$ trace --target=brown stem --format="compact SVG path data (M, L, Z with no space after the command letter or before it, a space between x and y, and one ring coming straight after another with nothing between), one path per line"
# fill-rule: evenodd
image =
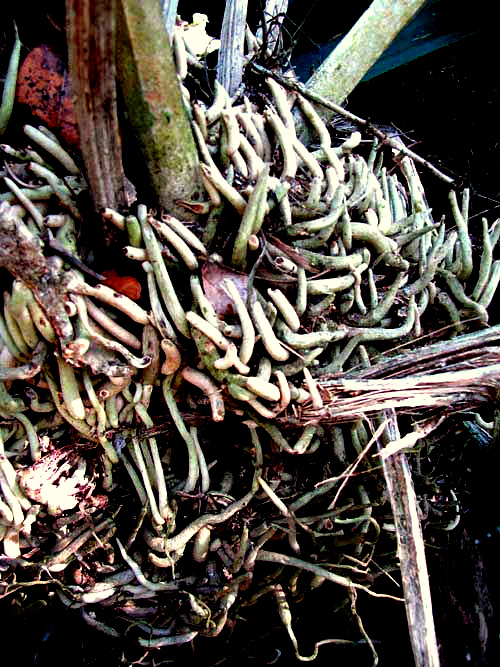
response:
M116 0L66 0L67 39L71 82L79 128L85 170L95 207L99 209L106 207L122 209L126 205L125 186L116 102L115 65Z

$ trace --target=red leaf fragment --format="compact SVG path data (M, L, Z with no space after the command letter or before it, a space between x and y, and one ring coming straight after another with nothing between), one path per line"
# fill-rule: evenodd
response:
M113 269L109 269L101 273L106 277L104 284L110 287L133 300L136 301L140 299L142 289L140 284L137 279L131 276L121 276Z

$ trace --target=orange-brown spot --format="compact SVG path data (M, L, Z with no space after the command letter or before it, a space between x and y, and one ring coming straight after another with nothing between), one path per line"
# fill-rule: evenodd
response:
M137 279L131 276L121 276L113 269L102 272L106 279L103 283L111 288L135 301L141 298L141 286Z

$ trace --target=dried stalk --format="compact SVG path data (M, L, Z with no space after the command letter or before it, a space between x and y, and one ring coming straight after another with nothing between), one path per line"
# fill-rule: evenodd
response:
M242 82L243 68L243 50L248 0L227 0L225 9L221 34L221 43L217 68L217 79L228 92L230 96L234 95Z
M481 404L492 400L497 391L497 385L500 380L500 363L491 364L487 363L465 370L422 375L416 374L407 374L404 378L361 380L342 377L335 380L328 380L319 383L324 400L324 407L319 410L305 409L302 414L303 418L332 422L342 422L354 420L362 416L373 414L388 409L395 409L401 412L413 412L428 409L445 409L449 411L469 410Z
M416 667L439 667L439 656L433 618L431 597L422 531L418 513L417 502L410 471L405 455L400 452L383 460L383 469L395 523L398 543L398 551L409 631ZM388 441L398 440L400 436L395 412L391 410L385 413L387 420L385 435Z

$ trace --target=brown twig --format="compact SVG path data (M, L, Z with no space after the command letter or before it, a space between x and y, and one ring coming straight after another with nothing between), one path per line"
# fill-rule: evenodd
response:
M419 164L430 170L433 174L446 183L451 186L455 186L455 179L448 176L438 169L429 161L415 153L410 149L402 146L401 142L388 136L369 121L348 111L342 107L332 102L321 96L311 92L302 84L298 82L282 76L255 63L251 63L251 67L260 74L272 77L282 85L289 89L296 91L308 99L342 116L359 126L366 128L382 142L396 150L400 153L409 157Z

